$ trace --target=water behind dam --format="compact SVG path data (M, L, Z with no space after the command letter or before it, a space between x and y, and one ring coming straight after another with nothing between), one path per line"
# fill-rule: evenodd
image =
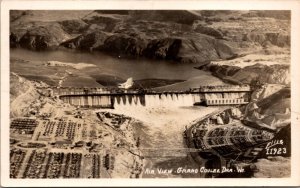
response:
M110 74L125 78L133 77L133 79L157 78L166 79L181 79L186 80L193 77L208 73L193 68L197 64L182 64L174 62L159 60L151 60L142 58L134 59L122 58L115 57L98 52L93 53L83 52L78 52L67 50L48 51L42 52L37 52L21 49L11 49L10 54L12 58L16 58L31 61L38 62L42 63L46 61L57 61L75 63L83 63L94 64L98 67L85 70L81 70L89 73L96 72L100 74Z
M160 60L152 60L141 58L131 59L120 57L120 58L108 55L98 52L91 53L85 52L79 52L68 50L62 50L39 52L32 51L21 49L10 49L10 56L12 60L19 59L26 61L11 61L10 66L12 71L27 78L42 80L49 84L56 85L62 80L62 87L104 87L100 83L110 82L111 79L118 78L125 80L131 76L133 80L152 79L185 80L185 81L156 88L160 91L167 90L169 91L174 90L187 90L190 88L198 87L201 85L217 85L224 84L221 80L213 76L208 72L193 68L199 65L195 64L185 64L176 62ZM49 61L56 61L68 63L83 63L97 65L93 67L77 70L70 67L54 67L44 66ZM70 76L66 72L73 72ZM109 78L106 77L108 74Z

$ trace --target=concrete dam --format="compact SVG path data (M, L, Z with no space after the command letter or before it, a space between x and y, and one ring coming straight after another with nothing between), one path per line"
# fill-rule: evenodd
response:
M203 86L199 88L190 89L189 91L155 92L151 91L121 90L110 90L103 88L57 88L52 90L52 95L57 96L64 102L75 106L82 107L105 108L121 108L125 106L145 106L154 107L159 106L172 107L203 105L209 106L214 105L237 105L249 103L250 91L251 91L249 86Z
M106 108L120 108L124 106L154 106L152 107L159 106L193 106L197 102L201 102L201 96L196 94L156 94L150 95L145 94L145 95L140 94L138 95L110 95L112 96L107 95L85 96L60 96L60 98L63 102L71 104L75 106L85 107Z

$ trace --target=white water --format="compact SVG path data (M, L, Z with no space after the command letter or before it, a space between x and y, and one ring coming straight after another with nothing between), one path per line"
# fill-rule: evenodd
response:
M157 94L155 95L135 96L126 96L120 97L119 102L116 98L115 100L115 104L114 105L115 109L121 109L127 106L132 108L144 106L151 107L166 107L170 108L177 107L192 107L196 102L200 102L201 97L200 94ZM143 100L145 101L141 101L141 99Z
M178 95L174 94L166 94L168 95L163 94L161 95L146 95L146 105L150 107L160 106L171 107L178 107L183 106L181 107L188 106L193 106L194 102L193 97L191 94L182 94Z

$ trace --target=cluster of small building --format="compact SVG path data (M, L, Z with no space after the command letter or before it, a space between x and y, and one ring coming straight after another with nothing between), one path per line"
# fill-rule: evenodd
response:
M109 154L106 154L104 157L104 167L108 170L113 170L114 168L115 157Z
M106 137L107 133L96 129L90 125L89 126L81 120L69 119L45 119L41 120L21 118L13 120L11 125L12 129L15 133L12 137L11 141L10 158L10 178L29 178L33 179L44 178L99 178L101 177L108 178L114 169L115 157L110 151L105 152L97 147L102 144L95 141L102 137ZM110 124L113 129L118 130L122 133L119 128L128 118L118 115L108 113L103 116L103 124ZM27 134L21 141L18 137L19 134Z
M35 129L38 124L38 123L35 119L25 118L17 118L19 119L14 119L12 120L10 125L10 129L12 133L23 134L33 134L33 133Z
M84 157L84 164L85 164L90 167L90 168L86 170L88 172L85 172L87 178L100 178L100 176L101 158L99 154L85 154Z
M43 151L39 151L33 150L31 153L27 162L26 165L22 178L34 178L36 179L45 177L43 172L45 171L44 166L44 162L46 158L46 153L43 149Z
M55 151L54 153L50 152L49 155L48 162L47 160L45 171L44 171L45 173L43 177L46 178L57 178L61 177L62 168L64 156L65 154L62 152L56 153Z
M12 149L10 155L10 178L29 178L33 179L48 178L52 179L55 178L98 178L103 177L107 178L109 173L114 169L115 158L114 155L107 153L101 157L101 155L97 153L93 153L69 152L66 151L62 152L49 152L45 149L39 150L34 150L28 151L20 149ZM106 171L106 174L101 173L101 171ZM29 151L29 157L25 157Z
M26 152L20 149L11 149L10 152L10 178L17 178L21 167L24 161L24 160L26 153Z
M82 158L82 154L80 153L67 153L66 155L66 159L64 163L65 164L63 173L63 177L66 178L79 178L80 176L81 162Z
M59 121L47 120L43 120L38 126L34 134L35 134L36 140L47 141L53 140L56 141L66 141L66 143L73 143L75 136L79 134L82 127L80 123L75 122L71 121Z

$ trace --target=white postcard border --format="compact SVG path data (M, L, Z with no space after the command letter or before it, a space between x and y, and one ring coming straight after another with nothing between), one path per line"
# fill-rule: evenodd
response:
M21 187L51 186L61 187L66 186L70 187L85 186L185 186L274 186L282 185L283 186L300 185L300 151L299 147L300 143L300 97L299 89L300 77L298 72L300 61L300 0L294 0L289 1L279 0L254 0L248 1L226 0L205 0L201 1L191 0L186 1L182 0L173 1L169 0L160 1L148 0L120 0L106 1L102 0L94 1L51 1L19 0L1 1L1 186L23 186ZM9 79L9 10L16 9L33 9L38 10L49 9L63 10L86 9L161 9L184 9L203 10L207 9L216 10L292 10L291 29L291 88L291 103L292 113L291 118L292 124L291 129L292 138L291 169L291 178L247 178L205 179L142 179L10 179L9 174Z

